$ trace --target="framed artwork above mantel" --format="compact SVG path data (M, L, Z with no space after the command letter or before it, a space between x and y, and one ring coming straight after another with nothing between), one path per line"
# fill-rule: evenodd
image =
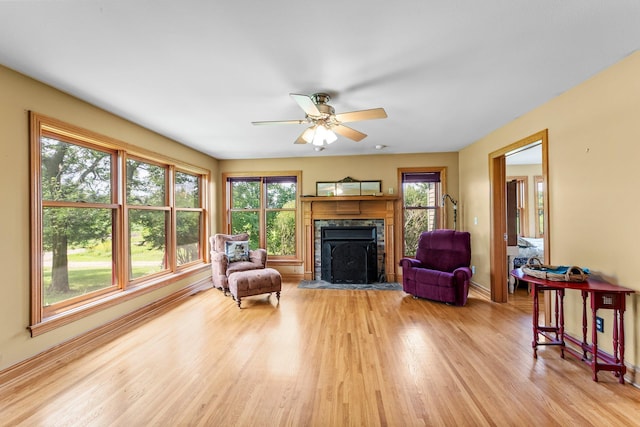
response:
M352 196L381 195L381 180L367 181L359 181L350 177L346 177L341 180L332 182L328 181L322 182L316 182L316 196L321 197Z

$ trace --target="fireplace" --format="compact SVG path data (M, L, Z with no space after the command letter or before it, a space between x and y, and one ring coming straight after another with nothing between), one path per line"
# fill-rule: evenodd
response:
M397 196L350 196L330 197L306 196L301 198L303 210L304 259L303 264L305 280L321 280L321 228L329 226L351 227L356 226L372 226L376 228L377 248L377 270L379 274L378 279L389 282L395 281L396 257L394 249L394 235L396 212Z
M329 226L321 228L321 279L333 283L344 283L363 284L375 282L377 277L377 231L375 226Z

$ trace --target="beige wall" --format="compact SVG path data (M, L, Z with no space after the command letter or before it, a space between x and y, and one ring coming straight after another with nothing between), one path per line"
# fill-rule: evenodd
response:
M464 227L472 232L473 263L478 267L473 280L489 290L490 208L488 157L490 153L544 129L549 129L549 228L551 264L560 265L582 265L601 273L614 283L640 291L640 278L636 269L640 236L636 215L640 208L638 185L640 178L638 163L640 156L640 51L635 53L590 79L508 124L460 151L460 194L462 201ZM626 328L626 359L636 367L640 361L640 329L638 312L639 296L627 297ZM572 295L568 297L566 317L568 330L575 335L579 333L581 316L579 299ZM611 352L610 328L612 324L610 313L603 309L599 314L604 317L606 331L600 343ZM474 226L473 217L478 217L478 224Z
M212 203L210 220L212 225L217 223L215 192L219 175L217 161L209 157L92 106L31 79L0 66L0 196L3 208L0 212L0 261L2 276L0 283L0 370L41 352L57 344L67 340L185 287L189 283L182 281L105 310L84 319L31 339L28 328L30 316L29 203L29 164L28 111L32 110L151 151L157 152L210 171L214 184L211 197ZM204 274L189 282L208 276Z

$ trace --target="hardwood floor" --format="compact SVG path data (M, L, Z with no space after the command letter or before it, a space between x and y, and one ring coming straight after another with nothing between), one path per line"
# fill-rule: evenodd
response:
M159 315L154 316L76 360L61 360L57 370L0 386L0 426L178 426L320 426L583 425L639 425L640 390L628 384L620 385L610 373L600 373L600 383L593 382L587 366L573 359L561 359L557 348L541 348L537 361L532 358L530 317L525 290L519 290L511 304L494 304L472 291L466 307L455 307L410 297L401 291L359 291L298 289L295 283L285 283L278 307L274 295L244 298L242 311L218 290L206 290Z

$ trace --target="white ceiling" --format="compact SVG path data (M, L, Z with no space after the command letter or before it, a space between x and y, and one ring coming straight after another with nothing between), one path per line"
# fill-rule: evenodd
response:
M325 0L320 2L240 0L56 0L0 1L0 63L139 124L220 159L376 154L375 145L386 145L385 153L457 151L613 64L640 47L640 0L440 0ZM310 94L321 91L329 92L336 112L382 107L387 111L388 119L351 123L352 127L370 135L359 144L341 137L324 152L315 152L310 145L293 145L305 125L252 126L250 121L304 119L304 114L288 93Z

